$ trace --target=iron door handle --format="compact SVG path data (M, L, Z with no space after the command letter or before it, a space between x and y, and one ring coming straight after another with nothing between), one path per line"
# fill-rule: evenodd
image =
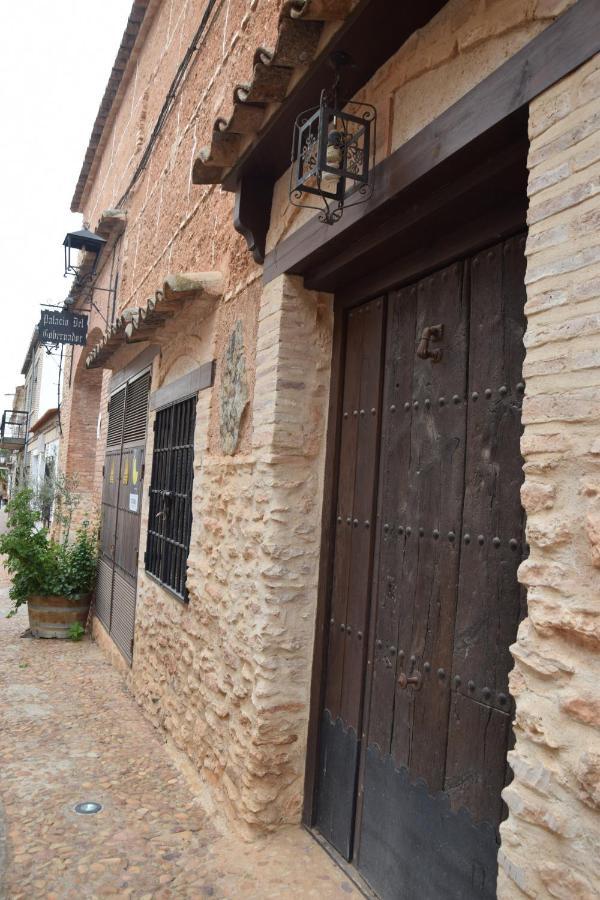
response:
M443 324L438 324L425 327L422 332L420 340L417 348L416 355L421 359L425 360L430 359L435 363L439 362L442 358L443 352L441 348L431 349L429 343L441 341L443 334Z
M417 690L421 687L422 683L422 676L420 672L415 672L412 676L407 676L403 671L398 678L398 684L401 689L407 689L409 685L413 686Z

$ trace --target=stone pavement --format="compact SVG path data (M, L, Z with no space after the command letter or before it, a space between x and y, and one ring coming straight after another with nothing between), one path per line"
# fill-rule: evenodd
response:
M111 667L98 647L91 642L45 641L19 637L28 625L26 609L10 620L4 617L9 607L7 582L0 565L0 898L3 889L2 864L5 855L4 888L6 900L62 900L103 897L136 898L258 898L358 898L360 893L308 834L299 828L288 828L251 844L219 829L201 802L197 784L169 751L159 733L146 721L115 669ZM90 799L104 804L98 815L83 816L73 813L75 803ZM4 855L2 836L2 805L7 839Z

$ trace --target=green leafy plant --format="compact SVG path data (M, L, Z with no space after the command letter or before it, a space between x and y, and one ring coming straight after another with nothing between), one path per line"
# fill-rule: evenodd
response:
M68 476L60 472L56 472L53 464L46 473L41 481L34 480L29 486L32 492L31 505L40 512L42 523L48 528L52 519L57 531L62 535L63 541L69 540L73 517L81 501L81 496L78 492L79 484L77 476Z
M84 521L77 530L75 540L71 543L64 542L55 545L57 555L58 571L57 593L67 596L75 596L79 594L87 594L92 590L95 582L97 562L97 544L98 540L97 529L93 529L88 521Z
M8 516L7 531L0 535L0 553L5 554L7 568L13 579L9 593L14 605L11 615L33 595L58 595L70 597L90 593L94 586L97 558L98 530L85 520L77 530L75 540L69 543L69 530L63 531L62 542L54 541L40 523L40 511L34 507L32 491L27 487L17 492L7 507ZM67 512L69 529L76 506L72 505Z
M81 502L81 496L78 492L79 485L78 476L67 476L58 471L52 478L54 493L54 519L59 528L64 543L69 541L73 518L75 513Z
M68 633L68 637L73 641L80 641L85 633L84 627L79 623L74 623L69 626Z

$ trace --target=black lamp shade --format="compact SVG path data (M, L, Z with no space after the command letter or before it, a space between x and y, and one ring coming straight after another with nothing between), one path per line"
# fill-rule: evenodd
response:
M90 231L86 227L78 231L67 233L63 243L65 250L65 275L72 274L78 276L80 272L81 266L74 263L71 258L71 251L76 250L90 253L93 257L91 272L87 274L95 275L98 258L102 249L107 242L106 239Z

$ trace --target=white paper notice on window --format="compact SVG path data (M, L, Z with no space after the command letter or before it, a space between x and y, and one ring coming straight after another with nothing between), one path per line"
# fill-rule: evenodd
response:
M129 498L129 511L138 513L138 495L135 493L130 493Z

